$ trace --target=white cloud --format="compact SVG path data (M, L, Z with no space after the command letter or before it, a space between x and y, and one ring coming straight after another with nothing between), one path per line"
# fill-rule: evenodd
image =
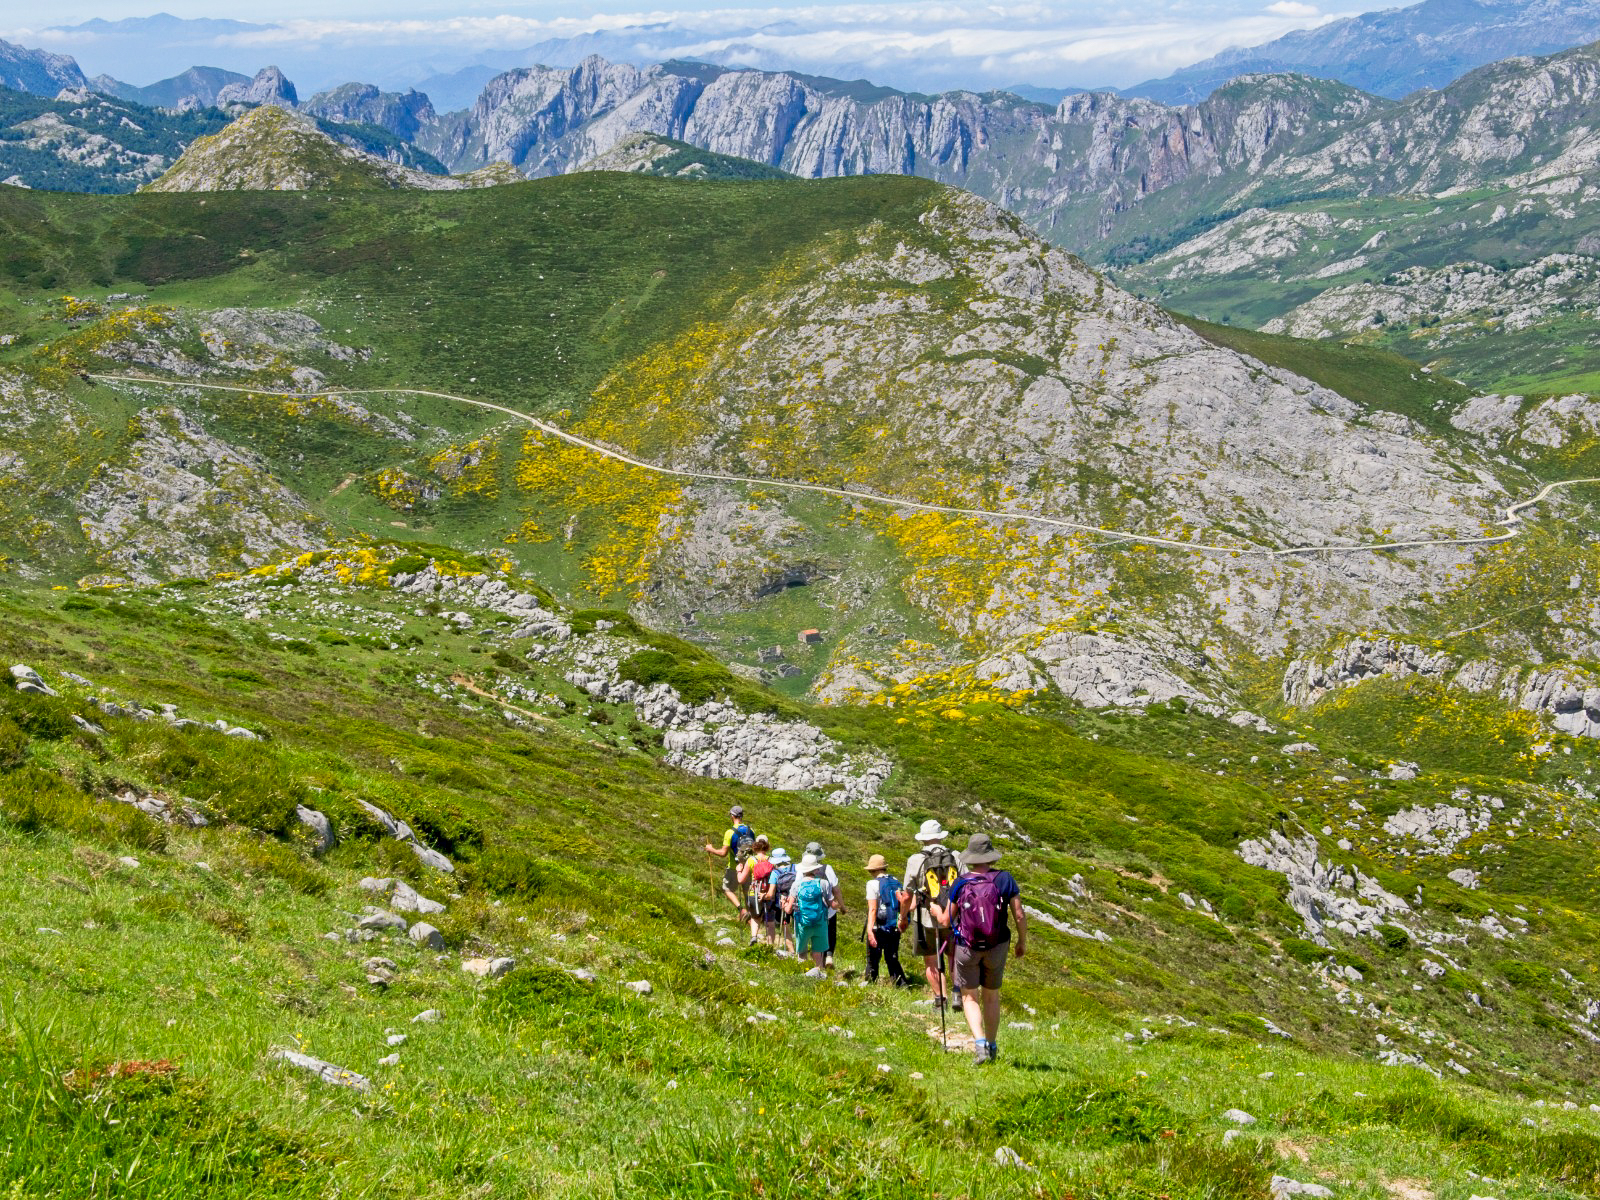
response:
M655 10L605 13L534 15L511 0L500 12L488 6L447 17L411 15L418 0L394 0L391 16L365 17L362 8L370 0L327 0L328 16L281 20L263 30L240 33L188 45L181 52L186 66L192 49L236 70L278 61L294 78L297 69L314 78L339 70L382 74L384 60L506 64L526 47L538 46L550 66L589 50L637 62L685 56L763 68L785 67L831 75L864 75L880 83L923 90L1000 87L1023 82L1054 87L1126 85L1166 73L1235 46L1253 45L1333 18L1301 0L1276 0L1263 11L1245 0L1069 0L1053 3L886 2ZM8 40L65 50L93 60L97 46L80 34L37 30ZM298 0L272 0L291 8Z

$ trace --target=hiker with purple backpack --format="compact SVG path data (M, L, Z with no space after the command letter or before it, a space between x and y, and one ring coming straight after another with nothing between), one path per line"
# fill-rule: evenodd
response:
M1019 959L1026 954L1026 920L1017 883L1008 871L997 870L994 865L1001 856L986 833L972 834L962 860L965 870L952 884L946 906L936 906L933 913L941 925L951 928L956 944L953 975L974 1041L974 1064L996 1062L1001 986L1008 949ZM1016 933L1014 943L1007 917L1015 921Z

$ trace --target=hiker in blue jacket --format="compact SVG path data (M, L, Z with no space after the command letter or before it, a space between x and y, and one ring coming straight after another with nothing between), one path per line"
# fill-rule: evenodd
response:
M888 874L886 860L882 854L872 854L866 865L870 877L866 885L867 920L864 936L867 943L867 965L864 977L869 984L878 980L880 960L886 965L889 978L896 987L907 987L909 983L899 959L901 932L899 926L901 908L899 900L900 882Z
M933 909L938 923L952 929L956 945L953 974L974 1042L974 1064L996 1062L1001 986L1009 946L1016 959L1026 955L1026 920L1017 883L1009 872L994 867L1001 856L987 834L972 834L962 860L966 870L952 885L947 905ZM1007 917L1015 921L1016 933L1014 943Z

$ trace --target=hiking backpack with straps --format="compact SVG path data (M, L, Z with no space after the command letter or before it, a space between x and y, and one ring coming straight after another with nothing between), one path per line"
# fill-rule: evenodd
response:
M826 921L828 915L827 888L821 879L814 877L808 877L800 883L797 893L795 915L798 924L810 926Z
M953 853L944 846L933 846L925 851L919 877L912 884L920 904L944 904L947 900L950 888L959 873L959 866Z
M741 823L734 828L731 844L736 861L741 863L747 859L753 851L755 842L755 835L747 824Z
M769 894L768 899L775 901L781 900L787 896L794 882L796 869L792 864L786 863L775 867L768 879Z
M994 873L973 872L961 877L961 887L956 900L956 911L953 922L962 944L974 950L987 950L997 945L996 936L1003 904Z
M900 889L900 882L892 876L885 874L878 877L877 896L876 929L889 930L898 927L900 909L898 893Z

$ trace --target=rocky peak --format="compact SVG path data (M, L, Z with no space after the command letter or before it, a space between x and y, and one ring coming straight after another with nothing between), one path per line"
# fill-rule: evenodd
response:
M260 106L268 105L292 108L298 103L297 93L293 85L276 66L268 66L260 71L248 84L233 83L223 87L217 94L216 102L220 106L243 104Z
M413 89L400 93L384 93L372 84L348 83L331 90L318 93L301 106L301 110L321 119L341 123L361 123L379 126L406 140L412 139L422 127L436 121L437 115L428 96Z
M152 191L291 190L365 190L399 188L446 190L483 186L510 181L505 169L480 171L464 177L437 176L387 161L344 144L320 129L311 117L287 107L265 105L246 112L217 134L197 139L165 175L146 187Z
M64 89L89 87L89 83L72 57L22 47L0 40L0 87L43 96L54 96Z

